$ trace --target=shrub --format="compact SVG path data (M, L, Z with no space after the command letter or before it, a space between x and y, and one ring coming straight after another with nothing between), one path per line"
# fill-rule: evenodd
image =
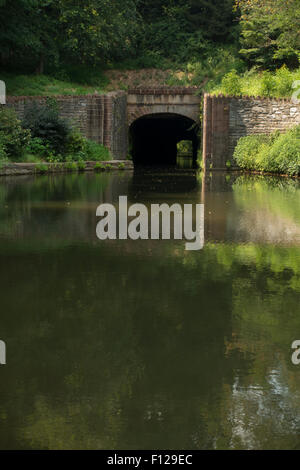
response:
M268 145L270 137L266 135L252 135L240 138L234 152L234 157L239 167L244 169L253 170L258 169L259 156L259 152L263 145Z
M77 130L73 130L66 121L59 117L58 110L55 102L48 100L46 104L32 103L26 106L24 118L22 123L17 117L14 111L6 108L0 108L0 160L10 157L17 160L22 157L24 161L36 161L38 157L43 160L53 163L62 162L83 162L89 160L96 161L110 160L112 157L110 152L105 146L89 140L83 137ZM83 163L79 164L83 170Z
M103 163L97 162L94 167L95 172L96 171L105 170L105 165Z
M96 161L100 161L111 160L112 156L109 150L104 146L95 142L90 140L86 140L86 146L85 150L86 156L86 160Z
M109 150L104 146L93 141L91 141L85 138L79 133L75 131L68 136L66 148L66 160L79 162L80 161L100 161L109 160L113 158Z
M300 125L299 125L283 134L276 132L270 135L253 135L241 138L236 147L234 153L234 157L237 163L241 168L249 170L256 170L283 174L287 174L291 176L296 176L300 175Z
M32 136L42 139L45 144L47 144L52 151L57 154L64 154L66 150L68 136L71 132L71 129L67 121L59 117L57 106L52 102L47 101L46 104L42 104L34 102L26 105L24 117L22 124L24 128L30 129Z
M50 147L48 143L44 142L42 138L36 137L32 137L34 138L31 138L26 147L26 153L39 156L49 160L52 155L52 152Z
M17 160L24 154L24 150L30 139L30 132L22 128L21 123L16 114L14 110L4 107L0 107L0 128L2 153L5 152L6 156L12 159Z
M267 167L267 171L272 171L287 174L291 176L300 175L300 126L298 126L284 134L278 136L269 150L268 154Z
M73 161L68 161L64 164L64 168L70 170L70 171L74 171L78 169L77 163Z
M217 94L221 93L228 94L228 91L233 94L238 94L254 96L277 97L291 97L293 90L292 84L300 79L300 69L290 70L285 66L284 66L274 72L267 71L261 72L256 66L242 74L239 69L232 67L232 69L237 71L232 77L227 73L224 77L224 71L222 82L218 83L217 75L215 69L213 78L209 81L205 87L207 91ZM205 74L205 69L202 65L202 77L203 78ZM235 85L239 85L236 90ZM206 75L209 76L209 70Z
M286 66L284 64L284 66L277 70L276 71L275 76L277 95L278 96L282 97L291 96L293 88L292 87L293 81L294 83L294 78L292 74Z
M5 143L6 141L4 133L1 130L0 132L0 159L3 159L7 157Z
M274 76L271 72L267 71L262 72L261 81L261 88L260 95L263 96L270 97L273 95L274 91L276 88L276 81Z
M85 152L86 148L86 139L76 130L72 130L67 137L66 142L65 150L66 154L71 155L77 154L81 152Z
M6 152L6 150L4 142L3 143L1 136L1 132L0 135L0 169L6 162L7 164L8 158Z
M238 74L235 70L232 70L223 77L222 82L222 90L223 88L225 94L230 95L240 95L242 91L241 83L240 78Z

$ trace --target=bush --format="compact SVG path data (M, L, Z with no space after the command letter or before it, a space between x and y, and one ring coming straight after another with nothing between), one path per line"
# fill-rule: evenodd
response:
M95 142L90 140L86 140L86 147L85 152L86 156L85 160L95 161L99 161L112 160L112 156L109 150L104 146Z
M267 71L264 71L261 76L261 91L259 94L262 96L271 97L276 88L276 81L274 76L271 72Z
M0 108L0 160L4 162L7 156L15 160L32 161L42 160L54 163L59 162L81 162L81 167L83 167L82 162L89 160L100 161L113 159L108 149L102 145L84 138L77 130L73 130L66 121L59 117L58 110L54 102L48 102L45 104L33 103L27 106L25 111L25 115L21 127L21 121L17 119L16 115L14 111L6 108Z
M30 140L30 132L22 128L21 122L17 117L15 111L6 107L0 107L0 132L1 136L0 139L2 151L8 158L15 160L19 160L24 153L26 146Z
M72 161L80 162L81 161L98 161L111 160L112 156L108 149L104 146L88 139L84 138L81 134L75 131L68 136L66 148L67 160Z
M4 142L2 141L1 132L0 135L0 167L8 161L7 154L6 155L6 150Z
M294 80L295 82L293 75L285 65L284 66L277 70L276 69L275 77L277 93L277 96L282 97L291 96L293 88L292 87Z
M300 125L299 125L283 134L277 132L270 135L253 135L244 137L239 140L234 152L234 156L235 160L240 167L247 170L254 170L285 174L292 176L296 176L300 175Z
M66 150L68 136L71 132L71 128L67 121L59 117L59 112L55 103L49 101L45 104L42 104L34 102L26 106L24 117L22 124L24 128L30 129L32 137L36 137L42 139L45 144L56 154L64 154Z
M238 74L235 70L232 70L223 77L222 82L222 90L223 88L225 94L234 96L235 95L240 95L242 90L240 78Z
M31 138L25 149L26 153L26 154L35 155L42 157L48 160L53 154L53 153L48 143L44 141L40 138L38 137L35 137Z
M65 150L66 154L70 155L79 154L77 153L85 152L86 146L86 139L76 130L74 130L67 136Z
M293 90L292 84L300 79L300 69L290 70L285 66L284 66L274 72L267 71L261 72L255 67L241 74L238 69L232 66L232 72L226 74L219 85L216 74L212 80L206 85L207 90L215 94L229 94L272 97L287 97L291 98ZM205 73L205 69L203 69L203 78Z
M279 135L269 150L268 155L266 167L268 172L269 171L287 174L292 176L295 175L300 175L300 125L285 134Z
M243 169L252 170L259 170L259 153L263 146L269 145L270 137L266 135L251 135L244 137L240 138L234 152L234 157L239 167Z

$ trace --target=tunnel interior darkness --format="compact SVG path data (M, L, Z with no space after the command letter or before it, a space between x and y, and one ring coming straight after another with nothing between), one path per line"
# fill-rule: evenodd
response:
M176 165L177 151L177 143L183 140L190 140L193 144L193 162L195 163L197 159L197 152L199 144L198 132L199 128L197 124L192 119L176 114L166 113L164 114L153 114L144 116L134 121L130 127L129 133L130 149L132 156L135 165Z

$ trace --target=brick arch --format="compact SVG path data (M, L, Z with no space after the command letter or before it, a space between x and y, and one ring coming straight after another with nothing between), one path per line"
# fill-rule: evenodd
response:
M160 115L175 115L179 117L182 117L190 119L199 125L200 121L200 116L197 115L194 110L187 110L177 109L177 106L168 106L166 111L165 106L156 105L154 106L145 106L137 107L133 109L128 109L128 127L130 127L134 122L140 118L147 116Z

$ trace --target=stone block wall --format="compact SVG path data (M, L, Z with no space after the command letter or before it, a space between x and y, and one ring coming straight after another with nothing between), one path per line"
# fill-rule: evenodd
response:
M59 107L61 116L69 120L86 137L108 147L115 159L126 159L128 148L128 127L132 121L146 114L165 113L174 113L189 117L198 123L201 96L195 94L195 89L175 88L166 87L157 89L139 89L129 90L128 94L123 91L112 92L104 95L62 96L55 97ZM294 104L288 100L256 98L250 97L227 97L204 94L203 129L203 148L204 168L209 169L225 169L229 160L234 168L233 152L239 138L251 134L271 133L276 130L283 132L293 126L300 123L300 104ZM7 96L7 106L14 107L18 114L22 119L26 103L32 101L45 102L47 97L15 97Z
M204 98L203 129L203 151L204 165L206 169L225 169L227 160L234 166L233 155L234 149L240 137L252 134L269 134L277 130L283 132L300 123L300 104L295 104L287 99L274 99L247 97L235 97L213 96L205 93Z
M171 87L161 87L153 88L149 88L133 88L128 90L127 109L128 107L128 124L129 126L136 120L146 115L155 114L163 114L167 113L172 114L176 114L187 117L199 124L200 118L200 105L202 100L202 96L197 88Z
M60 111L60 116L66 119L86 137L109 148L112 154L115 159L126 159L127 153L127 96L125 92L112 92L104 95L60 96L54 97L57 103ZM23 96L17 97L7 96L7 106L14 108L21 119L24 115L25 107L28 103L33 102L46 103L47 97L29 97Z

